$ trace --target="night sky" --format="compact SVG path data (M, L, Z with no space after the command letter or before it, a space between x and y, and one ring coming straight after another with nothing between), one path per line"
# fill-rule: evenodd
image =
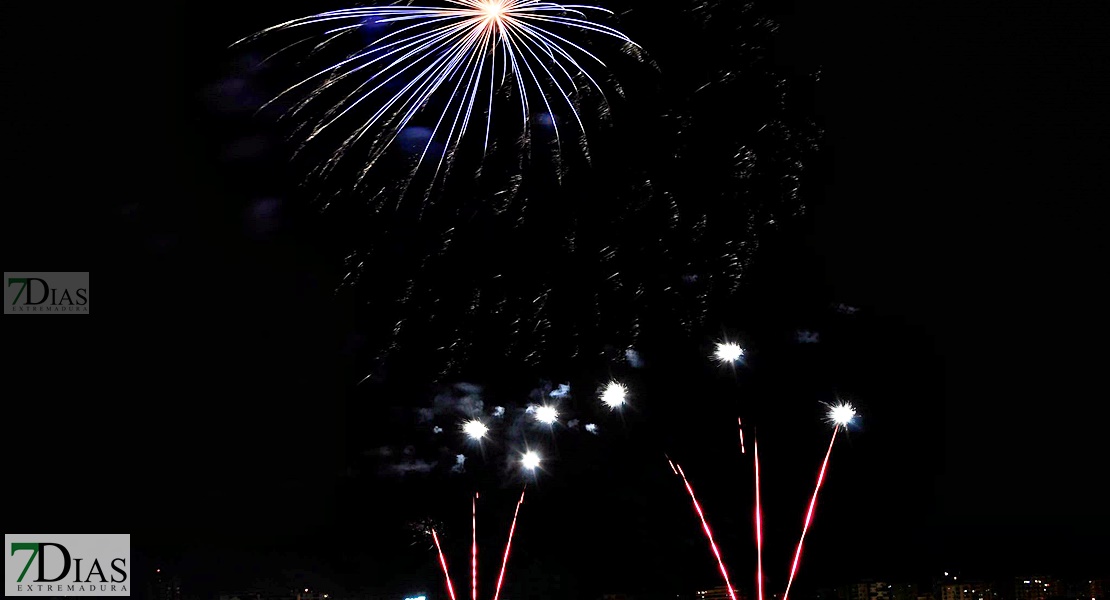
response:
M123 6L4 6L9 80L4 271L89 271L98 283L95 315L77 320L4 318L7 441L10 529L130 531L137 569L175 568L198 595L296 577L315 588L400 594L441 589L434 552L411 525L429 518L440 523L461 586L472 492L477 490L484 566L497 562L523 477L505 465L517 439L487 442L481 454L463 441L447 397L461 389L511 417L545 386L571 384L566 417L599 424L598 436L566 427L523 434L551 459L528 487L506 586L562 598L591 598L605 592L674 592L720 584L715 565L683 489L666 464L664 452L683 465L702 501L738 587L752 588L751 460L736 451L736 415L758 430L763 466L768 587L780 590L829 431L821 402L852 399L862 417L836 448L797 584L803 591L865 577L918 581L946 569L990 578L1030 571L1106 576L1110 522L1106 515L1104 221L1097 216L1106 195L1109 13L1105 6L969 3L827 5L815 2L702 7L713 19L698 21L690 3L636 9L621 18L623 30L646 46L659 68L623 65L627 99L600 138L595 170L574 166L566 188L583 195L567 206L557 190L529 189L539 216L510 231L462 186L456 189L460 209L416 223L397 217L384 226L357 209L357 193L340 196L340 209L319 212L274 122L250 117L250 103L274 81L237 79L249 61L226 46L270 23L332 7L331 3L160 3L131 14ZM552 290L545 336L511 333L512 309L471 322L458 315L483 276L499 268L515 274L500 292L510 299ZM626 288L603 286L607 265L587 260L569 276L559 268L570 253L558 241L573 219L585 247L615 245ZM739 187L720 171L754 122L785 123L777 135L745 141L771 158ZM639 183L647 176L683 210L708 216L707 234L686 243L694 223L664 231ZM408 269L441 247L432 238L457 217L461 239L431 271L423 299L401 300ZM613 377L631 387L630 405L617 417L597 410L596 387ZM734 288L716 281L714 251L748 239ZM709 361L714 340L737 337L749 350L747 363L732 370ZM653 282L713 280L706 297L652 295ZM356 288L335 294L353 252L373 263ZM742 75L697 101L684 91L734 68ZM780 184L786 163L803 157L797 198ZM388 334L400 317L418 324L399 342ZM623 304L638 283L648 289L642 303ZM433 464L429 471L400 474L400 464ZM469 455L463 473L450 472L459 452ZM643 201L641 222L620 212ZM580 298L611 302L596 314ZM464 352L446 352L457 328Z

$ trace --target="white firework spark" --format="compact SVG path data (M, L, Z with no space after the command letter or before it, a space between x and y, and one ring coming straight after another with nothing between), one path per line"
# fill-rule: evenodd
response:
M488 427L479 420L473 419L463 423L462 429L469 438L476 440L482 439L488 433Z
M523 456L521 461L524 468L530 470L534 470L539 466L541 459L538 453L534 451L527 451Z
M546 405L536 407L534 414L535 418L539 421L546 424L551 424L555 423L558 417L558 412L554 407Z
M827 421L838 426L846 426L856 417L856 409L849 403L845 402L841 402L837 404L830 406L826 417Z
M530 117L550 117L557 143L561 146L561 131L554 119L555 111L569 109L578 132L586 136L577 101L584 90L596 91L607 105L603 90L583 64L607 65L571 37L581 34L601 34L632 47L639 47L618 29L590 20L590 13L614 13L596 6L564 5L536 0L443 0L444 6L391 5L342 9L291 20L266 29L238 43L276 32L320 25L326 28L316 48L322 48L344 35L375 26L393 29L357 52L287 88L267 105L297 90L305 96L292 110L294 114L334 86L355 79L356 86L311 126L306 144L339 121L353 119L355 108L364 111L325 169L332 167L354 143L371 133L376 142L360 175L360 180L408 125L427 107L439 114L412 173L424 163L436 142L443 144L435 170L437 176L471 126L479 122L484 134L483 152L489 149L497 89L507 87L518 98L523 130L527 137Z
M601 401L611 409L616 409L623 405L626 401L627 389L623 384L613 381L608 384L602 393L601 397Z
M716 345L714 356L720 363L725 364L735 363L740 360L745 356L745 350L738 344L730 342L721 342Z

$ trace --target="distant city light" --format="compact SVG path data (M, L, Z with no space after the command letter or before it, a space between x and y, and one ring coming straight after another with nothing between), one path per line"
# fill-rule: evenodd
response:
M533 470L538 467L541 461L539 455L534 451L528 451L523 455L522 464L526 469Z
M544 405L536 408L535 413L535 417L537 420L546 424L552 424L557 420L558 414L555 408L551 406Z
M734 363L743 358L745 354L745 350L736 343L728 342L723 342L716 345L715 358L722 363Z
M479 440L483 438L488 431L488 427L483 424L480 420L475 419L467 421L461 426L465 434L472 439Z
M607 405L610 409L616 409L625 403L627 394L627 388L622 384L614 381L609 383L603 392L601 398L602 402Z
M422 595L419 596L409 597L408 597L403 600L426 600L426 596Z

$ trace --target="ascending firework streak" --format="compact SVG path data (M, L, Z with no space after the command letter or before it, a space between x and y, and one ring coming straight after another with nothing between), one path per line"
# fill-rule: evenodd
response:
M472 600L477 600L477 579L478 565L477 561L478 551L476 533L476 501L478 496L477 492L472 500L472 590Z
M763 580L762 557L762 519L760 495L760 475L759 466L758 443L757 439L753 439L754 451L755 479L755 524L757 551L757 600L763 600Z
M427 105L436 104L439 115L414 170L418 169L437 140L444 144L436 170L437 174L457 147L475 115L485 111L484 148L488 150L496 89L507 85L519 98L523 130L527 133L534 114L528 97L541 99L544 113L550 115L557 142L561 144L559 129L555 123L552 103L569 108L579 131L586 133L575 102L582 90L591 88L600 92L601 87L581 62L606 64L566 35L597 33L635 46L627 36L614 28L590 21L584 11L613 12L595 6L563 5L535 0L445 0L445 6L396 5L342 9L299 18L268 28L247 40L269 33L322 24L328 27L315 49L321 48L343 35L383 25L395 28L345 59L318 72L283 91L272 102L296 90L305 90L305 98L293 108L294 114L336 84L360 74L358 84L313 126L306 143L365 102L369 116L355 125L354 131L334 154L333 163L369 131L385 127L385 141L370 153L363 175Z
M826 471L837 434L842 426L847 426L855 416L855 411L851 404L843 403L831 407L827 419L835 425L828 448L820 469L815 488L808 508L801 535L795 553L786 589L782 600L787 600L790 589L798 568L805 537L813 517L819 491L823 483Z
M440 563L444 572L447 587L450 599L455 600L456 598L452 582L449 573L446 561L435 529L431 529L431 533L439 556Z
M739 438L741 453L745 454L746 452L744 440L744 434L743 430L742 419L738 417L738 424Z
M700 505L697 500L693 490L680 465L677 465L677 472L682 478L686 488L691 497L696 512L699 517L705 533L707 537L712 551L718 562L720 571L726 584L731 600L737 600L734 589L729 579L726 568Z
M498 600L500 591L502 585L509 556L514 532L520 507L523 501L526 485L515 509L503 558L503 562L497 582L494 595L493 600Z

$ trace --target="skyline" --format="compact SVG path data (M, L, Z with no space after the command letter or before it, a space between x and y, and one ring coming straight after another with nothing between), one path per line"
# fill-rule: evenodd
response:
M959 578L955 572L939 572L910 579L893 579L877 577L818 583L798 590L798 597L813 600L889 600L896 599L929 600L1070 600L1105 599L1106 578L1059 578L1040 573L1011 574L1003 578ZM213 587L202 593L189 586L190 580L161 569L156 569L153 580L166 583L181 594L175 600L210 597L229 598L236 595L242 600L256 597L277 598L287 595L318 600L325 596L339 600L354 598L381 598L424 595L430 598L447 597L441 581L435 579L422 583L417 579L399 583L398 589L388 590L359 582L356 573L346 574L341 582L335 575L307 570L287 572L284 579L271 573L267 582ZM706 583L686 590L641 590L628 594L628 590L606 589L579 592L579 598L603 598L618 594L647 598L673 597L672 591L684 598L698 597L699 590L720 594L725 590L724 585ZM755 585L733 585L738 597L748 600L755 597ZM1023 583L1031 583L1045 581L1044 590L1030 592ZM768 594L767 598L780 598L782 593Z

